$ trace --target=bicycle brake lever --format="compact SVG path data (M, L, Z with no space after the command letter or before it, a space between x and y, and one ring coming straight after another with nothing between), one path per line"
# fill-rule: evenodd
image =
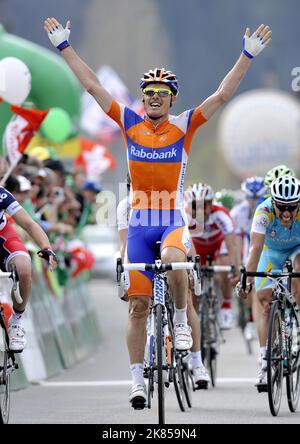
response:
M123 263L122 262L122 258L117 258L116 270L117 274L117 283L120 284L121 279L121 275L124 271Z

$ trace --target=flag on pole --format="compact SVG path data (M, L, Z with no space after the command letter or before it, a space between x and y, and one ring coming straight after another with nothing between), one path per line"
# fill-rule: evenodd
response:
M15 114L7 125L3 137L3 146L11 165L17 163L26 149L30 141L40 127L49 110L40 110L23 108L15 105L10 106L11 111Z

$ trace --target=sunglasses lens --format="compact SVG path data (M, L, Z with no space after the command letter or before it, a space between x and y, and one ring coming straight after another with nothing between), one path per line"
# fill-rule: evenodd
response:
M283 212L287 211L291 213L295 211L298 207L298 205L284 205L276 204L277 209L281 212Z
M167 90L158 90L158 95L161 97L165 97L169 96L169 91Z
M171 95L171 91L170 91L166 89L144 89L143 93L149 97L153 97L156 93L161 97L169 97L167 96Z
M144 94L150 97L153 97L155 95L155 91L154 90L148 89L146 90L145 88L144 93Z

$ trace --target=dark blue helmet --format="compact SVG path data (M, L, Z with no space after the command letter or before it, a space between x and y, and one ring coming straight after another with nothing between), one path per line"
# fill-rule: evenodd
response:
M247 179L242 183L241 189L245 192L247 197L253 198L257 198L262 197L266 194L266 189L263 178L258 176L254 176Z

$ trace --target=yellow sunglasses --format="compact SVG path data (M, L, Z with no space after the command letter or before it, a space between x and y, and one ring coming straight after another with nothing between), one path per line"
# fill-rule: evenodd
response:
M172 91L168 90L170 89L160 88L145 88L143 91L143 93L149 97L153 97L156 93L160 96L158 97L167 97L170 95L172 95Z

